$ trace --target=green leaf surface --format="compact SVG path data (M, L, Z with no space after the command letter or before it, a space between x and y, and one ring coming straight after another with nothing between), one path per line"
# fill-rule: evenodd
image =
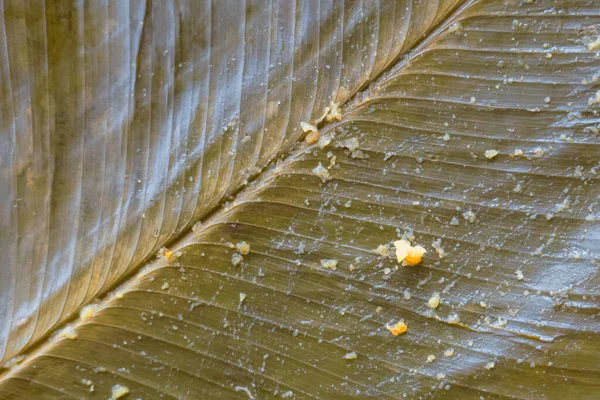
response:
M193 90L195 79L173 76L173 103L161 103L160 95L147 93L151 115L133 115L130 126L146 124L138 139L149 163L166 156L176 183L193 159L202 161L192 186L177 194L179 186L162 183L160 213L154 202L138 202L134 212L147 214L141 223L119 209L131 226L113 238L120 253L140 254L139 258L115 259L102 267L74 265L92 275L105 270L108 278L95 291L72 278L71 286L85 294L77 303L57 289L35 308L40 316L29 336L15 328L7 328L6 354L12 355L61 321L71 312L111 286L171 237L183 232L171 247L173 258L152 260L45 342L33 347L0 377L0 395L7 399L108 398L116 383L130 389L126 398L511 399L594 399L600 388L600 295L599 156L600 62L594 43L599 34L600 8L591 1L527 2L482 0L459 4L340 3L318 4L320 14L304 3L293 9L296 23L287 40L311 42L318 33L319 46L281 46L294 54L261 78L274 88L266 90L252 72L249 86L235 86L236 62L207 86L208 97L191 107L206 107L206 132L201 146L179 131L177 99ZM157 60L166 55L150 45L167 39L158 21L174 22L162 3L145 4L142 14L152 63L143 68L142 43L136 61L160 94ZM252 53L256 46L275 46L274 34L293 27L283 23L281 30L271 28L269 41L216 41L197 48L199 58L209 52L227 65L233 46ZM309 145L301 141L300 121L317 120L332 98L344 105L342 120L321 124L321 142ZM258 16L270 8L247 5L239 12L229 3L221 24L211 24L211 31L241 29L235 17L245 15L244 25L265 27ZM419 266L403 267L394 259L392 242L405 237L428 250ZM268 95L279 90L287 103L285 116L272 116ZM242 171L277 158L242 189ZM408 332L394 337L385 325L403 319ZM78 191L83 195L99 185L79 175ZM66 210L75 195L63 193L51 203ZM20 283L0 293L11 305ZM146 105L141 85L129 101ZM152 239L149 216L165 233ZM170 212L182 213L192 206L188 219L169 216ZM222 129L237 112L239 118L230 131ZM426 303L438 294L441 304L433 310ZM259 125L244 142L243 127ZM73 225L61 225L61 235L73 235ZM335 269L324 268L322 260L337 260ZM388 257L374 251L381 245L390 247ZM248 57L239 75L243 78L252 63ZM248 254L235 247L244 241L251 246ZM210 8L211 22L219 12L220 3ZM230 105L233 92L247 100ZM72 128L72 140L89 137ZM187 152L172 150L187 140ZM96 223L97 235L111 236ZM97 118L110 125L113 121L101 113ZM338 63L317 62L313 54ZM319 163L327 173L314 174ZM292 71L306 71L296 80Z
M237 1L29 1L0 1L0 108L2 195L0 250L6 258L0 273L0 359L5 362L67 319L98 295L107 291L147 259L240 188L276 156L286 152L302 133L300 122L317 118L331 102L342 103L410 48L450 12L458 0L424 1L417 6L410 1L354 2Z

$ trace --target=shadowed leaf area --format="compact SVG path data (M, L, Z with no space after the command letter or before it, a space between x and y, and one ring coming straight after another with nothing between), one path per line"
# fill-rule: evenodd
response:
M0 110L1 250L5 260L0 269L0 399L213 399L595 399L600 389L600 115L600 5L590 1L288 1L92 1L0 1ZM395 254L400 240L426 249L416 266L402 266Z

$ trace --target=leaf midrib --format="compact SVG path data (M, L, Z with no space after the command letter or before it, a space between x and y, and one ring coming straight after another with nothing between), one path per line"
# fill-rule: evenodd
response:
M302 146L304 135L297 141L293 142L270 159L265 165L260 173L254 176L220 200L218 204L201 215L197 222L191 223L172 239L162 244L175 253L193 242L195 238L210 228L220 223L233 209L244 202L239 200L258 192L281 173L282 166L289 164L306 151L306 147ZM408 50L399 54L371 80L364 83L339 106L342 112L342 121L323 121L317 125L323 135L344 123L346 116L361 106L400 71L409 65L412 60L421 55L425 48L434 40L467 9L477 2L476 0L461 0L448 11L446 17L433 26ZM110 288L100 293L91 301L73 310L70 318L66 318L59 324L35 341L27 345L10 360L25 356L18 364L9 369L4 365L0 365L0 383L11 378L39 355L47 351L54 343L50 338L67 325L72 324L75 328L88 322L77 321L81 309L90 304L97 304L100 310L106 307L116 299L111 293L125 293L131 290L141 278L164 266L164 261L157 259L156 254L151 254L143 260L128 273L112 284ZM196 232L192 228L200 221L202 226Z

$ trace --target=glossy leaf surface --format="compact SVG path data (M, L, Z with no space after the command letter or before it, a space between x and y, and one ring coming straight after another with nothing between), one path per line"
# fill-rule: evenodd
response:
M2 234L0 245L6 261L0 271L0 358L5 361L61 323L99 294L103 293L216 206L276 156L286 151L302 132L299 122L317 118L331 102L343 102L412 46L456 5L455 0L413 2L265 1L30 1L13 0L0 2L0 102L2 182Z
M236 67L221 69L233 75L214 78L227 87L208 85L207 126L218 131L196 154L203 160L195 189L179 193L167 185L162 198L188 206L186 196L198 202L181 227L161 211L139 205L139 209L174 235L200 217L201 222L174 242L172 259L153 261L98 303L97 309L57 333L0 378L0 394L8 398L107 398L116 383L128 387L131 398L399 398L524 399L595 398L600 384L599 274L598 175L600 150L598 128L600 62L594 48L600 12L592 2L514 2L486 1L422 8L429 13L407 19L403 5L394 24L387 4L373 5L377 18L362 20L371 14L355 11L363 25L322 23L301 36L296 24L290 38L308 40L319 34L319 49L327 49L331 40L344 48L329 55L339 64L315 63L311 50L288 49L294 55L264 77L271 90L259 85L234 87ZM321 142L309 146L300 141L300 121L317 120L335 92L342 103L360 88L361 92L342 108L343 119L322 124ZM393 242L403 237L428 249L419 266L402 268L393 257ZM146 239L152 233L138 223L138 233L114 247L147 256L171 236ZM287 116L269 118L269 96L288 81ZM220 131L237 114L226 95L243 92L249 86L266 96L266 107L256 107L260 96L254 93L238 104L239 121ZM232 198L223 197L242 184L241 170L263 164L286 151ZM140 149L169 159L185 171L187 161L151 141ZM180 145L174 129L154 130L153 124L140 138L153 137ZM119 262L106 270L113 283L136 265ZM259 118L261 145L253 132L244 143L241 125L253 125ZM394 337L385 325L403 319L408 332ZM144 8L145 24L166 17L153 8ZM176 108L156 105L157 95L147 94L155 111ZM247 7L238 14L228 11L224 19L252 15ZM251 252L241 255L235 244L248 242ZM295 80L288 71L307 71L304 79ZM339 18L360 5L345 3ZM236 46L221 38L222 54ZM292 14L301 24L313 19L299 17L301 6ZM352 32L342 38L328 31L334 26L342 32ZM438 294L439 307L428 308L428 301ZM388 257L375 251L380 245L389 246ZM144 102L142 92L134 92L132 102ZM337 260L335 269L324 268L325 260ZM377 39L385 32L396 46ZM72 302L72 311L90 301ZM274 145L261 159L259 149ZM182 94L192 89L181 80ZM153 117L160 126L166 117L160 115ZM275 46L276 39L255 44ZM395 64L379 75L392 60Z

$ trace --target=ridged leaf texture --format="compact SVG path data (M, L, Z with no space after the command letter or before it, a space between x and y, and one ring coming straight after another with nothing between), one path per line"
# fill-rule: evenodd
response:
M0 399L111 398L119 384L130 392L122 398L228 398L594 399L600 388L600 223L600 117L600 5L590 1L287 1L0 1L0 108L1 250L4 262L0 268ZM395 259L393 242L404 237L428 250L419 266L403 267ZM318 125L321 141L306 144L301 121ZM394 337L385 324L405 320L408 332ZM321 118L339 105L341 118ZM427 305L432 297L441 299L437 309Z

